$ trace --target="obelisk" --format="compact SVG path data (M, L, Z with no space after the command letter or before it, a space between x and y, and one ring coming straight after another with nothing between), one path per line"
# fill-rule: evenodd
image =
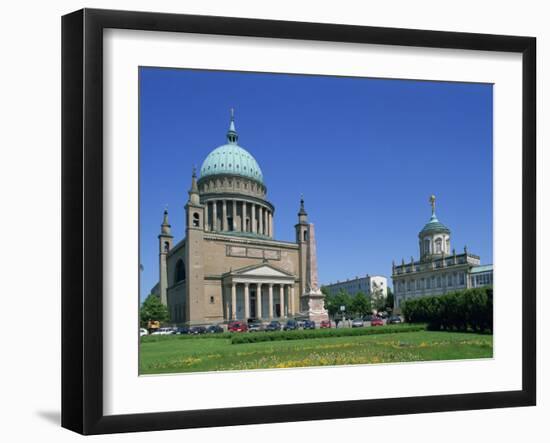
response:
M329 319L328 314L324 306L324 294L320 291L318 279L318 272L315 233L314 224L310 223L308 227L307 254L306 257L306 276L305 293L301 296L305 298L307 309L306 315L318 324L321 321Z

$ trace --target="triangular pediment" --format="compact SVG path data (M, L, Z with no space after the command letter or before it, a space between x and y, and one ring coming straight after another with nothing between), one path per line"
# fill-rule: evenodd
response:
M233 275L244 276L251 276L282 277L293 277L293 275L287 272L277 268L269 264L260 264L239 269L232 272Z

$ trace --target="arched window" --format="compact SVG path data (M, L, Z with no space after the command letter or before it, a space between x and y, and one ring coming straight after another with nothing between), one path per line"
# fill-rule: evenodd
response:
M200 218L198 213L196 212L194 213L193 214L193 226L195 227L199 227Z
M424 254L429 254L430 252L430 241L429 239L425 239L424 242Z
M165 241L164 244L164 252L168 252L169 250L169 242Z
M174 282L177 283L182 281L185 280L186 275L185 274L185 267L184 263L182 259L178 259L175 270L175 277Z
M435 242L435 252L436 254L440 254L442 251L442 242L441 238L437 238Z
M303 240L306 241L308 240L308 231L306 230L304 230L303 235Z

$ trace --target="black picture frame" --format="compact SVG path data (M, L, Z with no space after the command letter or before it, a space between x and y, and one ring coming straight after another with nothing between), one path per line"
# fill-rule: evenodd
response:
M536 38L525 37L402 29L174 14L83 9L64 16L62 20L62 426L82 434L96 434L343 418L525 406L536 405L536 103ZM522 334L522 390L512 391L312 403L275 405L106 416L103 412L102 270L103 256L103 165L102 139L103 135L103 30L108 28L324 41L509 52L522 54L523 77L522 84L523 231Z

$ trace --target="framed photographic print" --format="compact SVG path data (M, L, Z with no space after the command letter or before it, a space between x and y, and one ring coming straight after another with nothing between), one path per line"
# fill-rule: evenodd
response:
M84 9L62 17L63 163L62 426L83 434L93 434L535 405L536 400L535 289L536 232L535 83L535 38L233 18Z

